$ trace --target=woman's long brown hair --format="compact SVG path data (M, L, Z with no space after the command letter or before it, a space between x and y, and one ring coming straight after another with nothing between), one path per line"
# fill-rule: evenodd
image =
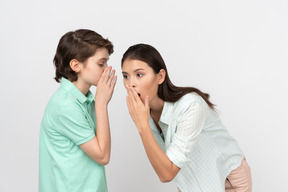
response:
M166 73L164 82L163 83L159 85L158 92L158 96L163 100L169 102L174 102L178 101L181 97L188 93L194 92L201 96L209 106L210 108L214 109L214 104L209 101L209 94L201 92L199 89L192 87L179 87L174 85L171 81L169 77L167 69L164 61L161 55L160 54L153 46L145 44L137 44L128 48L128 49L123 55L121 62L121 67L122 67L125 60L129 59L142 61L148 64L153 70L155 74L159 73L161 69L164 69Z

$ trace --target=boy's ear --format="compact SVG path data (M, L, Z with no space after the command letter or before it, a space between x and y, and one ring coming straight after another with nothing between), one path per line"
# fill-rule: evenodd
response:
M161 69L157 75L158 77L158 83L159 85L163 83L165 79L166 73L167 72L163 69Z
M74 59L73 58L70 62L70 66L73 71L77 73L80 71L80 62L78 60Z

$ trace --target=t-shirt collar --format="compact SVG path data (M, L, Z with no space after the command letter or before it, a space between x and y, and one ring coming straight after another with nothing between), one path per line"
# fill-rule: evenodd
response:
M61 86L72 94L74 95L77 100L81 103L83 103L87 101L89 103L91 103L95 99L93 94L92 94L90 90L89 89L86 95L86 96L71 82L65 78L63 76L61 79Z

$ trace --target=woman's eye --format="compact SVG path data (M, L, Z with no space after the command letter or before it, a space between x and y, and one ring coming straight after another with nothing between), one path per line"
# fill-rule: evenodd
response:
M142 77L143 75L144 74L139 74L141 73L137 74L138 77Z
M129 77L127 75L123 75L123 78L126 79Z
M104 65L104 62L103 64L97 64L101 67L105 66Z

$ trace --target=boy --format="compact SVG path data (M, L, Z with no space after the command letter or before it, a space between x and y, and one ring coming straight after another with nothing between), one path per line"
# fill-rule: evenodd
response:
M111 42L95 32L90 30L81 29L74 31L68 32L60 39L54 59L54 63L56 68L56 75L55 80L62 83L61 85L52 97L48 103L41 124L39 154L39 192L82 192L86 191L101 192L106 192L107 188L104 164L109 164L111 143L107 106L112 96L116 81L115 71L111 67L107 67L107 62L110 56L113 52L113 46ZM92 85L97 86L97 90L95 96L89 90Z

